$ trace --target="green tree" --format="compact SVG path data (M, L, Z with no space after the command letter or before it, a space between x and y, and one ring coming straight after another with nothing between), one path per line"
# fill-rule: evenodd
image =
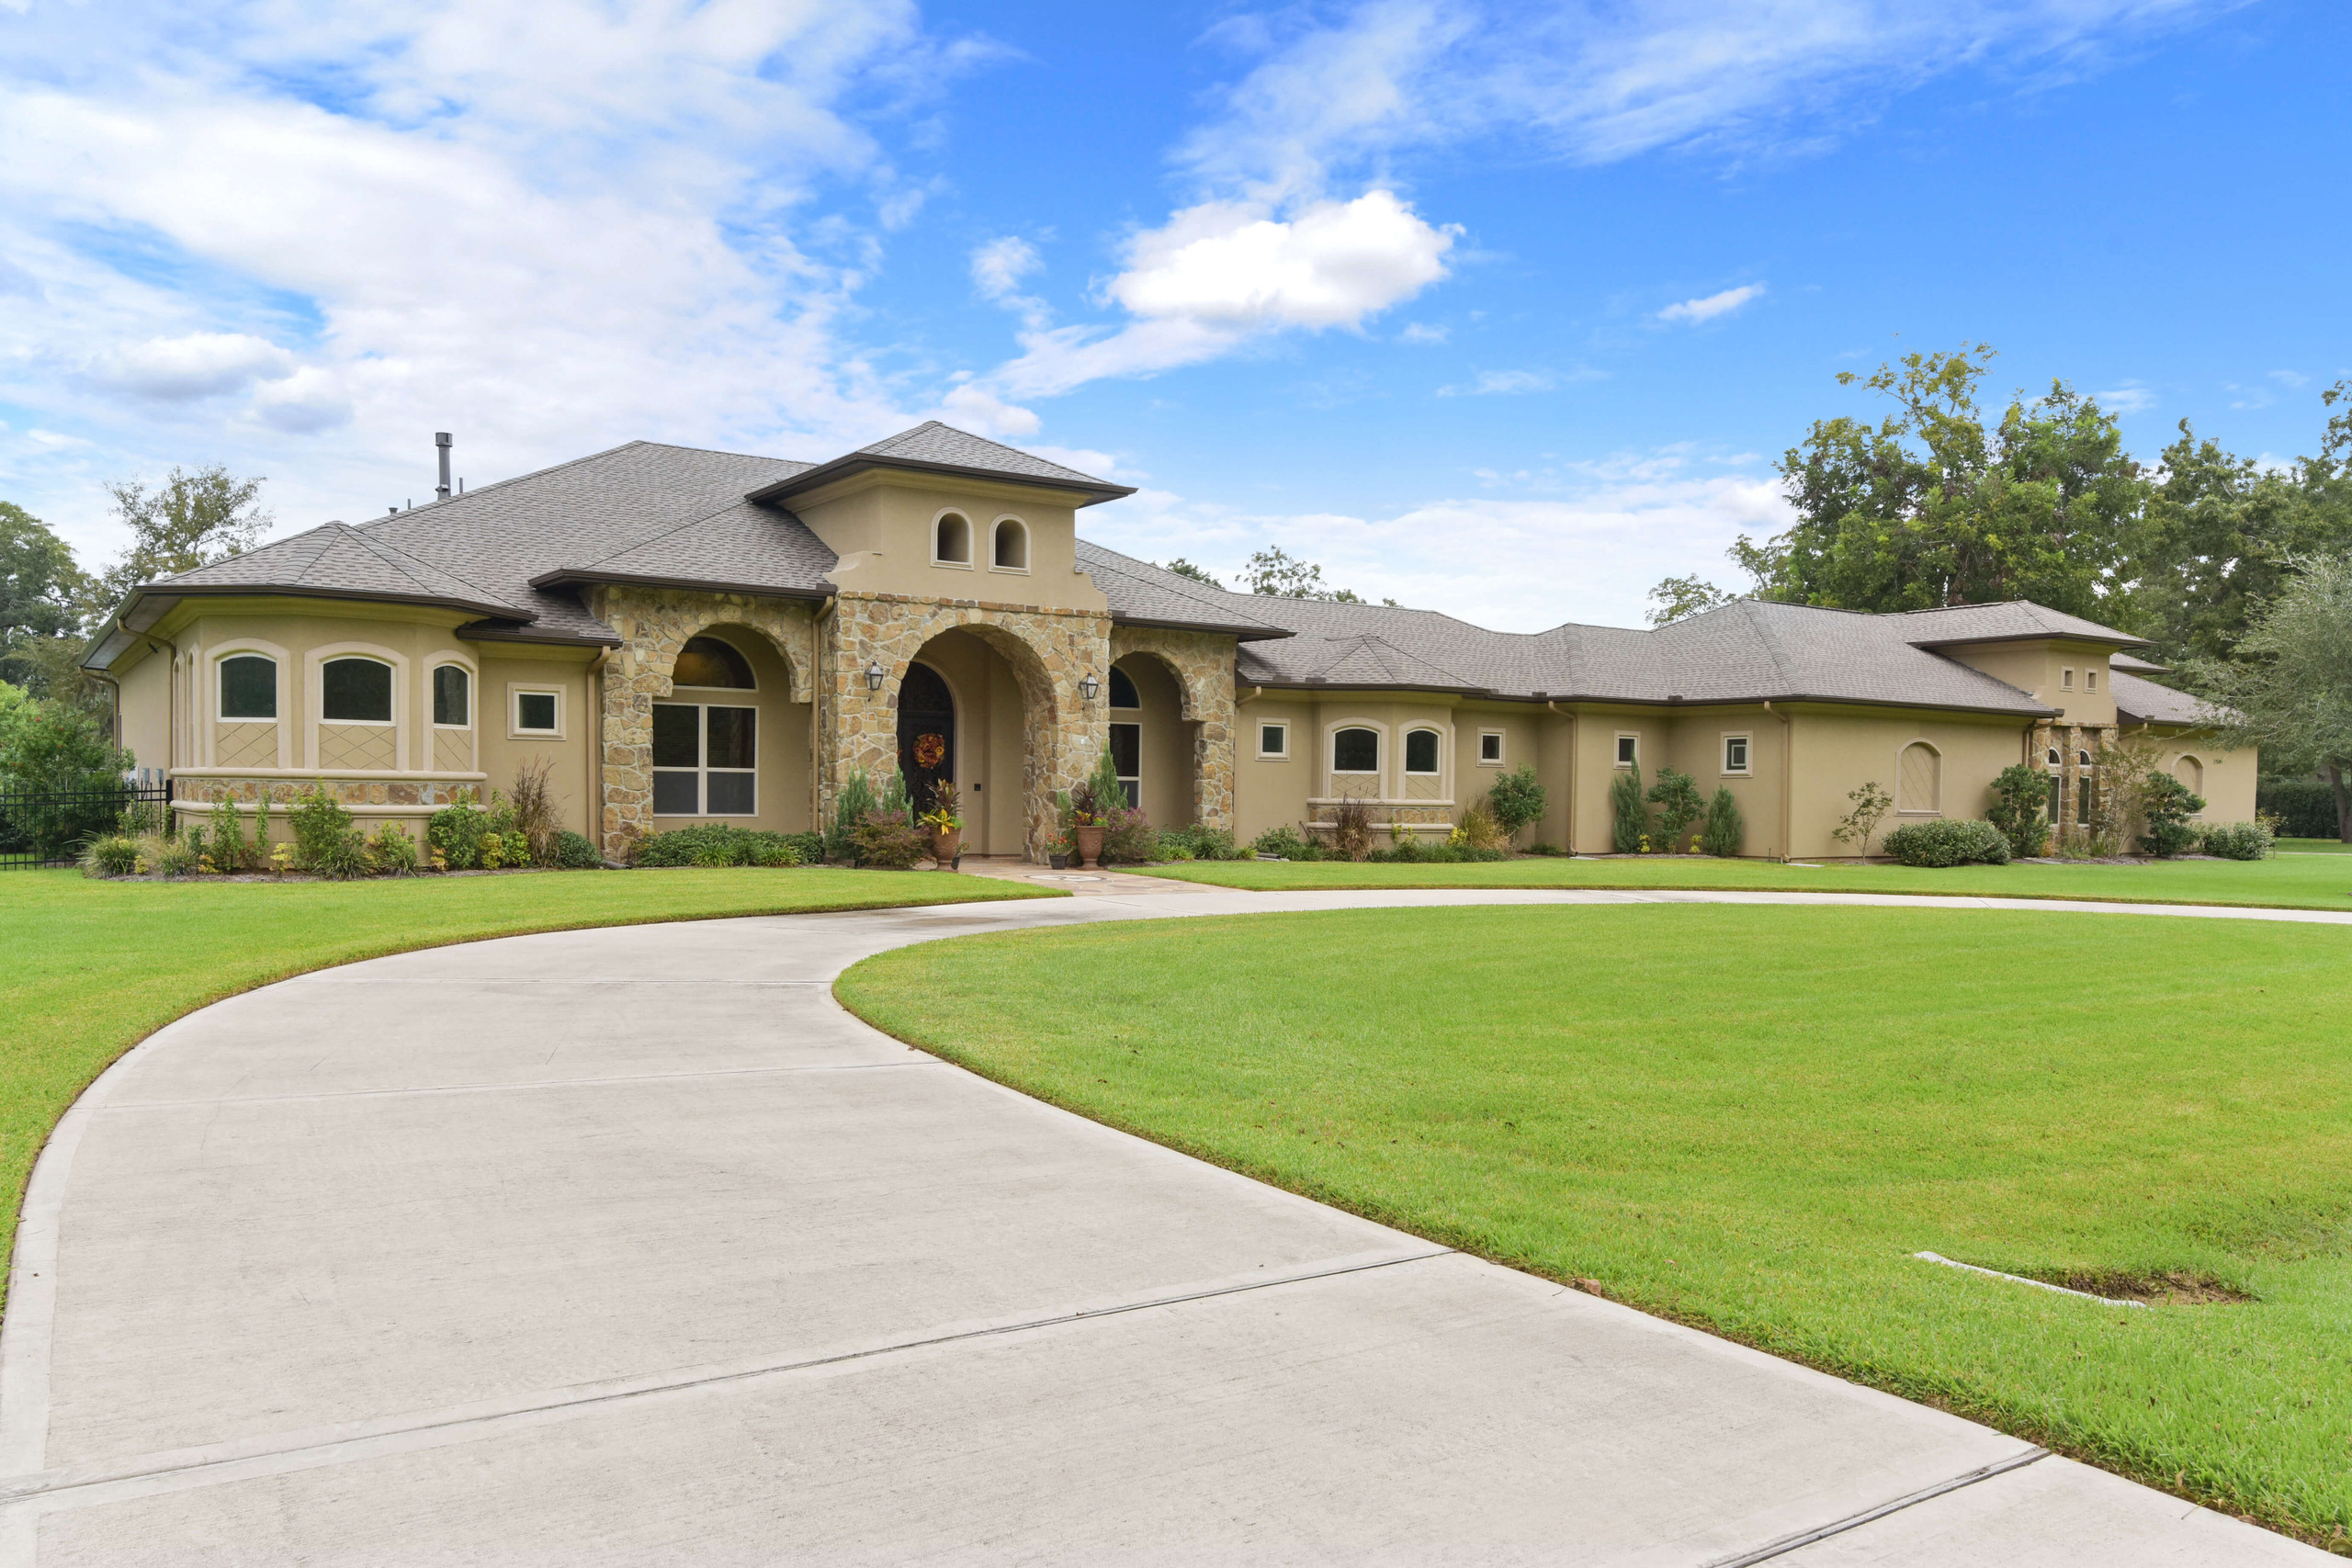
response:
M102 611L118 605L131 588L233 557L252 547L274 520L270 513L255 505L265 478L238 478L216 463L191 473L175 466L160 487L151 491L141 480L121 480L108 486L118 514L133 532L132 547L100 578L98 598Z
M1508 839L1542 817L1545 808L1547 794L1533 767L1525 764L1497 776L1487 796L1488 810Z
M0 677L28 686L35 694L50 695L49 661L42 659L42 643L68 642L77 650L92 581L79 568L69 547L40 520L13 503L0 501Z
M2278 595L2256 610L2229 660L2196 659L2180 667L2188 689L2222 706L2227 716L2219 735L2230 746L2259 746L2265 771L2286 775L2317 773L2330 784L2335 798L2339 838L2352 843L2352 553L2289 558L2289 578Z
M1369 603L1351 591L1326 587L1319 566L1293 557L1275 546L1252 554L1238 578L1245 591L1257 595L1360 604ZM1390 598L1382 602L1392 607L1397 603Z
M1845 416L1816 423L1778 466L1798 519L1788 531L1758 545L1743 535L1731 552L1765 598L1866 611L1895 611L2024 598L2087 617L2104 615L2120 567L2132 558L2148 481L2124 450L2115 418L2061 381L2030 403L2018 397L1988 429L1976 392L1995 351L1964 343L1957 352L1909 355L1865 378L1842 372L1840 384L1860 383L1897 405L1877 426Z
M97 787L113 783L135 764L131 754L112 745L92 716L68 705L51 701L31 701L13 708L0 735L0 788L27 792L64 791Z
M2047 842L2050 828L2045 815L2051 779L2046 771L2022 761L2005 768L1989 787L1992 798L1985 818L2005 836L2016 859L2039 857Z
M1649 829L1649 815L1644 800L1641 773L1637 763L1616 772L1609 790L1612 824L1612 849L1619 854L1639 853Z
M1685 834L1705 811L1705 802L1691 776L1668 766L1662 766L1645 798L1659 807L1656 847L1659 852L1676 852Z
M1645 614L1651 626L1664 626L1730 602L1735 596L1694 576L1663 578L1647 594L1652 606Z

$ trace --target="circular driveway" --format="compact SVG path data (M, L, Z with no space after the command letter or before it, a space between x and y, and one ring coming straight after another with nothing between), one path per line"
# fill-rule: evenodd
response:
M0 1560L9 1563L1035 1562L2210 1563L2320 1560L2321 1554L1969 1424L1325 1208L1024 1099L871 1031L832 1002L831 978L872 952L943 936L1096 920L1385 905L1726 902L1979 908L2351 923L2343 914L1813 895L1489 892L1256 895L1112 880L1072 900L694 922L521 937L401 955L304 976L216 1005L163 1030L107 1072L61 1124L32 1179L0 1350Z

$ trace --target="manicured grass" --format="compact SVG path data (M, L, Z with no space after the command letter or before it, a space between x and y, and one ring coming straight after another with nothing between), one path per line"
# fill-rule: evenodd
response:
M2352 1013L2352 929L2063 913L1674 905L1345 911L1106 925L929 942L865 960L838 982L841 999L884 1030L1058 1105L1363 1214L1891 1391L1934 1403L2146 1482L2345 1550L2352 1518L2352 1045L2336 1021ZM1921 1249L2014 1273L2075 1279L2178 1273L2250 1292L2251 1302L2124 1308L1918 1262Z
M1692 856L1578 860L1563 857L1523 857L1502 862L1446 864L1239 862L1193 863L1136 869L1144 874L1260 891L1313 888L1453 887L1765 889L2095 899L2133 902L2249 904L2326 909L2352 909L2352 861L2298 855L2258 862L2185 861L2132 865L2018 864L1929 870L1885 864L1806 866Z
M2296 853L2352 854L2352 844L2331 839L2283 838L2277 840L2277 849L2283 853Z
M12 1236L25 1182L51 1126L82 1089L124 1050L175 1019L219 998L296 974L384 953L490 937L581 927L1040 896L1043 891L978 877L808 868L804 870L677 870L416 878L351 883L96 882L67 871L8 871L0 879L0 1238Z

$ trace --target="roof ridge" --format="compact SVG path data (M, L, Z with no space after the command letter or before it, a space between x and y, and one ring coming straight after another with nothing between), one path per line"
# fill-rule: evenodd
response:
M355 541L427 592L434 592L436 586L412 567L440 575L480 595L485 604L505 605L528 617L536 619L536 615L501 594L484 588L454 570L439 565L388 541L375 539L352 525L337 522L328 525L341 529Z
M709 511L684 520L671 526L616 548L573 570L590 570L612 560L641 550L689 529L698 526L740 506L747 504L741 497L733 497L714 507ZM806 527L806 524L787 508L763 504L756 509L762 512L789 518Z

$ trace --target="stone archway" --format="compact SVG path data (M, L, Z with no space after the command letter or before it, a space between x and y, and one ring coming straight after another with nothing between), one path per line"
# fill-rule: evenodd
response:
M1107 734L1102 697L1089 703L1080 692L1079 680L1089 672L1102 680L1109 664L1109 617L1094 613L924 601L899 595L843 593L820 629L817 725L820 733L819 807L821 819L854 767L876 775L898 766L898 693L910 664L929 641L951 629L967 633L1004 659L1023 696L1023 852L1041 860L1057 830L1056 795L1084 777Z
M1172 676L1181 699L1180 718L1193 725L1193 819L1202 826L1230 830L1233 825L1234 747L1237 726L1234 665L1236 642L1230 635L1124 626L1112 629L1110 653L1114 661L1139 655L1150 657Z
M718 626L740 627L763 638L786 666L788 703L810 705L816 694L812 676L817 663L814 606L804 601L602 584L588 591L589 608L624 640L598 668L594 705L597 714L598 835L600 848L608 858L625 859L634 840L652 830L652 709L655 702L672 695L674 663L689 638Z

